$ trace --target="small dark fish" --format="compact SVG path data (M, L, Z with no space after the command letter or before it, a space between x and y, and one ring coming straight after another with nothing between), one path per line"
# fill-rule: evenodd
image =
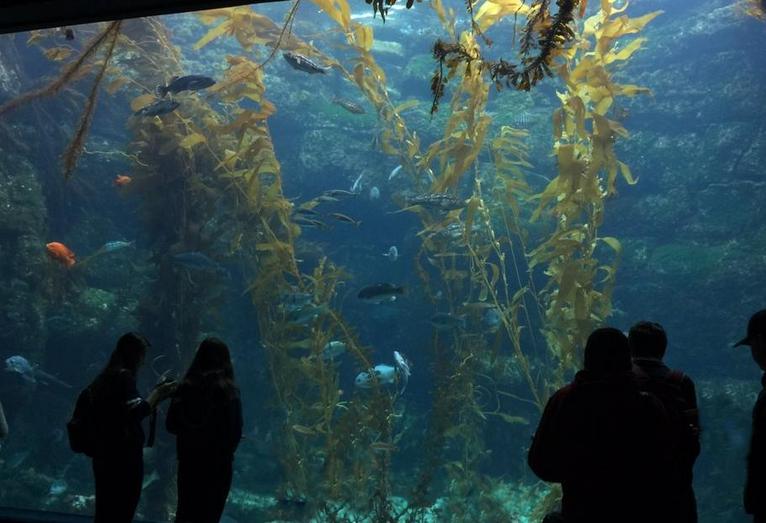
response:
M359 299L373 303L381 303L385 301L395 301L398 295L404 295L404 287L395 285L388 283L379 283L374 285L368 286L359 291L357 296Z
M316 228L322 230L326 230L330 228L327 224L319 220L307 218L300 216L294 219L295 223L304 227L309 227Z
M323 195L328 196L337 200L339 198L354 197L358 196L358 193L350 191L337 189L330 190L324 191Z
M192 251L173 255L172 258L173 262L187 268L197 270L203 270L219 272L223 272L226 270L223 267L202 253L197 251Z
M435 193L431 194L428 194L416 196L407 199L407 204L411 206L414 205L419 205L423 207L444 211L449 211L459 209L465 207L466 203L465 201L447 193Z
M299 54L288 51L283 53L284 58L294 69L309 73L310 74L326 74L329 68L322 67L306 57Z
M63 28L64 35L66 40L70 41L74 40L75 36L74 31L72 28L66 27L67 28Z
M340 213L331 213L329 216L339 221L352 224L358 227L361 223L361 221L355 219L347 215Z
M355 114L365 114L366 112L363 107L356 103L352 101L339 98L334 98L331 102L343 108L349 112Z
M170 93L176 94L183 91L195 91L205 89L215 84L215 80L209 77L201 75L186 75L188 76L177 77L173 77L169 83L165 86L161 85L156 88L157 95L163 97Z
M172 112L179 107L180 103L173 100L165 99L167 100L159 100L148 105L140 109L133 114L136 116L148 116L150 117L167 114Z
M459 316L449 313L436 313L429 320L432 325L438 330L442 330L465 329L466 321L465 316Z

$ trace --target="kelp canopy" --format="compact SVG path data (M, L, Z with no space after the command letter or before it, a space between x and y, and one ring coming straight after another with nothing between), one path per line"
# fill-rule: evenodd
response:
M637 183L628 165L619 159L614 145L630 135L612 111L619 99L649 93L648 88L617 82L613 71L640 50L646 39L635 37L659 12L633 18L615 0L603 0L588 13L586 0L558 0L554 11L549 0L489 0L466 3L471 22L460 28L455 12L436 0L406 14L414 17L431 8L445 35L432 46L437 69L431 80L432 114L449 94L449 113L429 144L407 119L416 102L393 103L385 69L376 61L374 27L352 20L348 0L312 0L343 40L306 42L294 30L301 17L297 1L281 24L249 7L210 10L196 15L207 30L188 53L225 41L232 53L225 57L222 75L204 97L187 95L177 110L148 118L130 117L126 125L132 139L124 154L132 163L134 197L151 232L150 247L155 268L154 304L145 302L139 321L149 330L167 329L168 355L179 369L188 361L194 341L212 321L200 303L221 301L221 276L212 273L194 281L173 265L173 255L192 251L240 268L252 304L280 419L278 453L283 472L279 496L311 500L311 511L333 521L352 520L349 511L376 521L417 521L441 495L455 521L503 519L511 516L489 498L494 480L481 469L491 452L483 436L491 423L511 432L539 413L552 389L561 385L579 364L581 348L590 330L608 320L621 248L620 239L600 235L607 199L616 195L619 182ZM380 151L404 167L402 193L450 195L460 204L444 213L402 198L401 211L413 213L419 221L418 248L413 264L427 301L447 303L448 313L474 327L489 310L497 315L498 329L489 335L478 329L433 333L428 355L434 384L427 431L419 437L420 459L415 477L398 485L408 503L392 505L392 462L407 426L408 405L375 380L370 394L343 393L337 367L321 355L328 342L339 339L348 347L356 371L368 370L376 363L340 310L342 289L352 276L327 255L307 271L295 255L305 226L295 219L295 204L285 197L282 167L273 143L268 119L279 109L268 97L266 77L268 62L280 51L293 51L327 66L357 88L376 110ZM160 21L144 20L105 24L75 53L54 46L44 32L32 34L29 44L41 46L49 60L66 61L59 76L47 86L0 107L0 114L88 78L87 102L64 158L64 176L76 173L76 158L83 148L101 90L116 100L127 95L134 113L158 101L153 88L172 75L189 74ZM543 188L526 178L533 165L526 130L496 124L486 112L491 89L507 86L527 92L545 77L555 77L559 106L553 113L550 146L557 168ZM487 60L494 31L505 31L519 16L527 19L517 38L519 60ZM285 302L298 296L315 311L308 322L294 322ZM373 1L373 9L382 16L394 2ZM520 390L509 391L511 375L519 376Z

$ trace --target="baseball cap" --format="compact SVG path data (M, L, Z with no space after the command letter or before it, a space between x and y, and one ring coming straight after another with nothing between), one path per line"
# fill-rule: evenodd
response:
M751 345L754 339L758 334L762 334L766 335L766 309L763 309L752 315L748 323L747 332L747 336L734 345L735 347L743 345Z

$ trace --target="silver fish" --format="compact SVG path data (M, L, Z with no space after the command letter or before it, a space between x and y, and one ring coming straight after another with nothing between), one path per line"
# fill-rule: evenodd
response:
M424 195L414 196L407 199L407 204L411 206L415 205L419 205L423 207L443 211L449 211L464 208L466 204L466 201L447 193L433 193Z
M283 57L294 69L309 73L310 74L327 74L329 68L320 66L305 56L289 51L283 53Z
M397 260L399 256L398 248L395 246L391 246L387 252L382 255L386 257L390 260L389 261L393 262L397 261Z

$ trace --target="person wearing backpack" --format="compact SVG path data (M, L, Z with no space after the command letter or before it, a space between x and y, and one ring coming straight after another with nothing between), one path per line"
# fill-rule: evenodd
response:
M166 424L167 430L176 436L178 463L178 502L176 514L176 523L217 523L221 518L232 481L234 455L242 435L242 411L239 390L236 384L228 346L223 341L211 337L202 341L189 368L174 395L168 410Z
M641 390L654 395L661 401L667 413L673 438L671 454L673 458L671 474L664 478L666 485L665 500L671 521L679 523L696 523L698 519L695 496L693 488L693 468L701 449L699 416L695 386L693 380L682 372L670 369L663 362L667 346L667 336L663 327L656 322L642 321L632 326L628 335L633 363L633 370Z
M747 326L747 335L733 346L749 346L753 360L764 373L761 379L762 389L759 394L752 412L752 429L750 445L747 460L747 473L743 499L746 513L753 515L753 523L766 523L766 308L752 315Z
M91 457L95 481L95 514L94 523L131 523L140 498L143 477L143 449L145 437L141 423L156 407L160 402L173 392L174 383L157 386L145 400L138 392L136 382L138 372L144 361L150 344L143 336L135 332L130 332L120 337L106 367L83 392L78 399L74 415L68 426L70 441L74 450L83 452Z
M571 523L670 523L663 510L657 479L666 474L669 465L667 416L659 400L650 394L640 391L631 370L629 341L619 329L607 328L595 329L588 338L584 352L584 368L575 375L573 382L554 393L547 403L528 453L528 465L541 480L562 484L561 515L549 515L550 520Z

